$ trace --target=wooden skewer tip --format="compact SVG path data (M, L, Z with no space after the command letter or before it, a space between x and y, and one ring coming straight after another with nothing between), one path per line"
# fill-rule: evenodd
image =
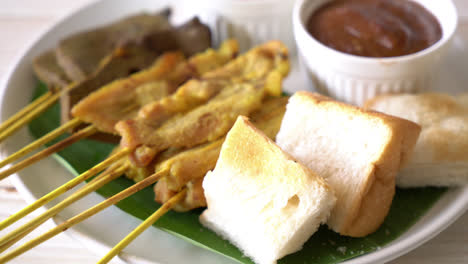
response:
M61 202L49 209L45 212L22 226L18 228L6 235L0 238L0 252L3 252L15 243L31 232L40 225L52 217L56 215L65 208L76 201L80 199L91 192L96 190L100 188L104 185L120 176L128 169L128 165L123 165L122 166L120 162L115 169L112 169L101 174L91 181L86 185L70 196Z
M129 244L144 231L152 225L161 217L175 206L178 202L184 198L187 191L188 190L184 189L178 193L170 199L165 203L149 217L142 223L130 233L108 252L105 256L98 261L97 264L103 264L107 263L124 249Z
M26 207L1 222L0 223L0 230L2 230L38 208L51 201L60 195L71 189L80 183L90 178L111 165L114 162L122 158L130 153L130 149L125 148L106 159L92 168L50 192Z
M0 257L0 263L4 263L18 256L40 244L45 241L62 232L66 230L70 227L81 222L95 214L131 195L147 187L156 182L160 178L164 175L165 171L154 174L137 183L113 196L93 207L92 207L76 216L71 218L59 225L45 233L31 240L9 252L1 256Z

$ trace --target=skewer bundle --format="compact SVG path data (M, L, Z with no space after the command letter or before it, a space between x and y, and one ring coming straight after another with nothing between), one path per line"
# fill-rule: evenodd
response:
M128 78L113 82L90 96L82 103L86 105L87 100L92 102L96 97L100 98L103 93L109 96L123 91L128 96L138 93L138 88L145 84L144 88L148 91L147 84L154 82L160 84L150 88L156 90L155 95L168 94L187 78L198 76L205 70L220 66L230 60L237 52L237 43L234 41L228 41L217 51L209 50L193 57L187 61L183 60L182 54L176 53L168 53L160 57L153 66L146 70L134 74ZM107 160L102 163L97 165L83 174L38 200L31 205L0 223L0 229L4 228L43 205L80 183L92 177L107 167L115 161L128 154L131 150L127 149L113 155ZM63 141L56 144L9 168L0 173L0 178L3 178L61 149L74 142L92 134L99 130L96 125L91 125ZM93 113L93 117L102 112L99 121L107 119L108 123L114 121L115 114L113 112L97 111ZM121 118L129 117L136 114L138 107L125 112ZM96 110L106 109L107 104L102 103L98 105L105 108L95 109ZM201 62L205 64L203 68L196 65ZM111 103L118 104L120 101L113 99ZM82 122L79 118L71 122ZM129 97L123 97L124 100Z
M287 75L289 68L287 49L278 42L270 42L256 48L222 66L237 53L237 45L230 41L223 45L218 52L209 51L191 58L188 62L170 63L168 57L177 58L176 53L164 54L151 68L105 86L82 101L73 108L72 112L79 121L93 124L89 130L91 134L100 131L122 135L121 145L109 158L40 199L35 203L0 223L2 229L81 182L90 178L105 169L105 171L77 192L32 221L0 239L0 250L4 251L35 228L67 206L90 192L95 190L124 173L131 175L141 175L138 183L88 210L72 218L41 236L0 257L0 261L7 261L99 211L160 180L155 188L159 202L165 202L163 206L110 252L100 263L106 263L149 225L153 223L166 211L174 207L180 210L187 210L204 205L203 193L200 185L203 175L214 166L224 136L239 115L250 115L257 123L273 136L278 129L286 100L282 98L278 99L269 99L264 103L267 97L281 95L281 81ZM122 95L139 89L144 91L154 89L159 92L155 98L146 98L142 101L138 101L137 93L130 93L131 103L120 96L106 97L106 95ZM203 163L187 166L200 155L207 155L208 159ZM122 112L104 111L109 108ZM143 176L137 172L142 170L147 173ZM179 80L183 81L190 79L182 85ZM129 106L122 110L122 105ZM150 72L153 76L148 78Z
M73 143L100 131L114 134L113 125L120 119L129 118L137 114L139 108L151 99L157 100L171 93L187 79L199 76L204 73L205 69L197 66L201 62L207 64L206 69L223 65L237 54L237 43L233 41L228 41L217 51L209 50L193 57L186 61L179 52L169 52L159 57L154 64L147 69L131 75L127 78L117 80L103 87L79 103L76 109L80 115L40 139L0 162L0 167L5 166L62 134L70 128L75 127L86 122L92 124L63 141L56 144L40 152L0 173L0 180L45 157L60 150ZM84 106L85 110L80 112ZM139 100L140 96L144 98Z

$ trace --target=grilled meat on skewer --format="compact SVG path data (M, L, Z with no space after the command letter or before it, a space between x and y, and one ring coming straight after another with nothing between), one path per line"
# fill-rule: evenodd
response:
M211 141L215 140L224 135L231 127L238 115L248 115L252 112L260 108L262 100L265 96L264 85L260 84L256 87L251 84L243 83L233 85L205 104L194 109L183 115L177 115L167 121L162 125L155 129L151 125L141 126L142 122L136 123L131 120L117 123L116 128L122 136L121 145L125 147L134 148L142 144L132 155L133 159L138 166L145 166L149 164L156 155L162 151L171 147L183 148L187 147L191 147Z
M172 52L165 54L158 59L154 65L147 69L131 75L127 78L117 80L103 87L97 91L89 95L73 107L72 114L85 122L94 124L100 130L108 133L115 134L114 126L117 121L126 119L136 117L138 109L150 101L160 99L170 94L177 89L177 87L190 78L198 77L208 70L222 66L236 56L238 51L238 45L236 41L230 40L222 44L219 50L208 50L185 60L181 54ZM203 62L203 67L199 66Z
M188 192L184 200L173 209L179 211L187 211L199 207L207 206L206 205L201 184L206 173L215 167L221 148L224 138L181 152L168 159L156 164L154 172L167 171L166 175L154 187L156 201L162 204L180 191L183 187L187 187ZM255 112L251 116L252 122L270 138L274 138L279 130L288 99L288 97L281 97L283 98L271 99L264 103L261 109Z
M203 104L215 96L221 91L233 83L239 83L251 80L259 80L266 77L273 69L278 70L283 77L287 74L289 65L283 62L281 47L274 47L279 43L275 42L270 42L272 43L261 46L238 58L234 61L216 70L210 71L203 75L200 80L191 80L177 90L173 95L158 101L148 104L139 111L139 117L146 124L151 124L155 128L172 116L179 113L183 113L196 107ZM276 87L272 85L267 85L268 92L273 95L279 95L280 87Z
M191 89L194 93L187 93L188 99L177 92L173 97L164 99L150 105L158 108L157 118L140 113L136 119L117 122L116 129L122 137L121 145L125 147L134 148L138 147L133 154L134 161L139 166L146 166L156 154L170 147L190 147L217 139L225 134L230 128L238 115L246 115L259 108L262 100L268 94L279 95L281 90L281 82L288 72L289 68L287 49L280 42L269 42L246 53L225 66L206 74L199 80L190 81L180 88L183 91ZM170 105L160 103L168 100L173 100ZM183 102L179 105L174 106L177 102ZM205 94L208 89L209 95ZM200 94L195 93L199 90ZM187 89L193 85L193 88Z

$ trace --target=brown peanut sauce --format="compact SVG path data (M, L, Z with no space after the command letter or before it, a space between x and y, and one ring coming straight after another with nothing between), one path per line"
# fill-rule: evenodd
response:
M418 3L407 0L336 0L328 3L316 10L310 17L307 23L307 28L310 34L320 42L329 47L342 52L355 55L369 57L392 57L406 55L418 52L436 43L442 36L442 30L438 21L431 13Z

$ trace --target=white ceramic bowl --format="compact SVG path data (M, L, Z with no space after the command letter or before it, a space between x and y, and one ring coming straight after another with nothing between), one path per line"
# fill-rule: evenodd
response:
M235 38L239 41L241 51L245 51L256 45L272 40L280 40L286 44L290 50L290 54L295 54L295 44L292 29L292 12L295 0L201 0L199 1L188 1L193 13L198 14L203 22L209 24L213 32L215 41L220 42L227 38Z
M309 34L305 26L310 15L321 6L331 0L298 0L294 8L293 15L294 34L302 67L307 76L310 86L314 86L317 91L343 101L357 105L361 105L365 100L384 93L413 93L432 89L442 62L457 26L457 13L452 0L437 1L431 0L413 0L423 6L436 17L442 27L442 38L430 47L418 52L404 56L384 58L372 58L347 54L328 47L318 41Z

